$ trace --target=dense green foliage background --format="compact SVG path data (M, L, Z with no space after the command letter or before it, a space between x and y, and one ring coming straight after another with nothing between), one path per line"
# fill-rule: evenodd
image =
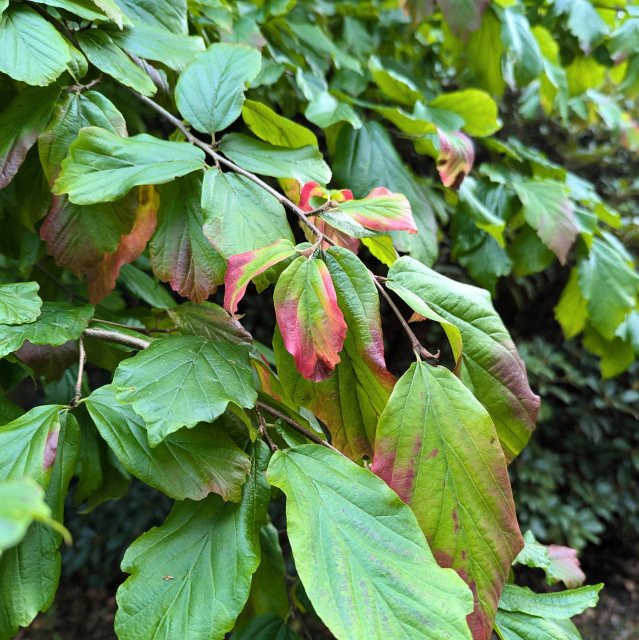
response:
M570 618L596 603L599 585L585 588L574 550L602 541L608 528L621 538L639 533L638 372L639 339L638 180L639 8L624 0L253 1L193 0L0 0L0 424L0 596L0 638L10 638L52 603L60 574L60 547L70 527L75 542L63 555L68 576L123 569L115 628L121 640L161 637L269 639L427 637L520 640L579 639ZM512 583L512 563L543 569L550 585L561 581L569 590L540 595Z

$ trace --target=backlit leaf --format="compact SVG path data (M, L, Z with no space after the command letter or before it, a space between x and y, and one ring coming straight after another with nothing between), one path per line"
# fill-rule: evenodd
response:
M45 86L51 83L66 70L66 65L71 59L70 51L66 42L51 23L32 9L22 4L12 3L4 12L0 20L0 71L15 79L33 85Z
M562 328L566 339L570 339L583 331L588 316L587 305L587 301L583 296L579 285L578 268L572 268L569 279L564 289L554 310L554 314L555 318Z
M483 137L491 135L501 128L498 116L498 107L493 98L486 92L476 89L468 89L461 91L451 92L440 95L428 103L428 107L454 113L463 118L464 123L462 127L465 132L472 136Z
M228 261L228 266L225 278L224 308L231 314L235 314L239 303L243 297L249 282L272 266L291 256L297 254L293 245L289 240L280 240L275 243L257 250L231 256Z
M157 640L172 640L177 636L198 640L222 640L234 624L248 597L252 574L260 563L259 531L266 520L270 489L263 476L269 454L262 446L253 457L251 474L243 489L241 503L224 502L219 496L211 495L198 502L177 502L163 524L146 532L129 547L122 562L122 570L131 575L117 591L118 610L114 624L119 640L136 640L153 637Z
M225 434L223 417L211 424L201 424L192 429L183 429L166 437L162 442L152 449L148 444L146 427L143 420L132 410L131 406L117 401L113 385L106 385L93 392L87 400L87 407L92 418L101 435L127 471L149 485L177 500L201 500L213 492L219 494L226 500L239 501L241 496L241 488L250 469L250 458Z
M38 283L34 282L26 282L22 283L0 284L0 324L11 325L29 323L35 321L40 314L40 310L42 305L42 301L38 295L39 287Z
M193 174L161 186L158 190L160 201L158 213L158 225L150 244L150 256L155 275L164 282L170 282L172 289L181 295L198 303L207 299L223 281L226 266L224 259L211 244L203 232L204 217L201 206L202 181L199 175Z
M459 132L447 134L440 130L438 133L439 141L439 151L437 161L437 168L443 185L457 190L461 185L464 179L470 172L474 164L475 154L472 142L467 136Z
M166 436L184 427L191 428L202 422L212 422L224 412L229 402L245 408L253 407L257 397L246 347L221 341L212 342L196 336L168 337L154 341L149 348L122 362L117 369L113 381L118 401L131 404L134 410L144 421L148 430L148 441L152 448L159 445Z
M379 421L372 469L411 507L440 565L454 568L468 583L475 597L475 609L468 622L475 640L486 640L490 637L501 591L508 577L511 564L523 545L516 517L506 464L492 420L480 403L450 370L417 361L399 380Z
M281 147L286 147L295 149L307 146L318 146L317 138L310 130L303 126L278 114L267 106L259 102L247 100L242 108L242 118L253 134L270 144Z
M508 460L512 460L524 447L534 427L539 407L539 397L533 393L529 386L525 367L507 330L494 309L487 291L454 281L431 270L408 257L402 257L393 264L389 271L387 285L401 297L417 312L427 316L429 308L455 327L463 339L461 378L488 411L495 424L500 441ZM425 302L427 314L420 310ZM451 341L454 351L458 342ZM455 332L450 332L448 338L455 337Z
M332 451L314 444L275 453L268 468L267 479L286 494L287 529L298 573L318 615L339 640L361 640L373 638L419 638L434 640L446 637L471 640L465 617L472 609L472 594L453 571L438 567L411 510L376 475Z
M277 321L287 351L293 355L297 369L306 379L319 381L328 377L340 360L339 353L342 349L347 329L342 312L338 305L334 286L329 272L324 262L318 259L309 259L301 255L289 265L278 279L273 296Z
M224 43L215 43L188 65L178 80L175 91L176 103L181 114L199 132L212 134L226 128L240 116L244 99L244 92L247 84L257 76L261 66L261 57L258 51L243 45Z
M161 140L153 136L142 134L128 138L123 138L107 130L96 127L87 127L82 130L71 146L67 157L62 164L62 171L54 186L54 194L68 194L70 201L76 204L89 204L114 201L124 196L135 186L166 183L176 178L204 168L204 152L188 143Z

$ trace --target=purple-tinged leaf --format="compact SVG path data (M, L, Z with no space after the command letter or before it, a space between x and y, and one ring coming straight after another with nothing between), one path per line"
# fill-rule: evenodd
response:
M437 0L445 18L451 29L456 35L463 35L478 29L481 23L481 18L484 11L489 4L489 0Z
M340 361L339 352L342 350L347 329L343 314L338 305L335 289L329 272L324 261L300 256L289 265L279 278L274 291L274 301L277 320L286 349L294 358L297 369L307 379L317 381L325 379L329 376Z
M455 568L474 593L475 607L468 621L474 640L490 639L500 596L512 563L524 544L517 521L505 458L490 416L466 386L448 369L417 362L398 381L378 424L373 470L385 480L412 509L440 566Z
M464 134L460 132L447 133L438 129L439 143L439 153L437 161L437 168L442 182L445 187L450 187L457 190L461 185L464 179L470 172L474 164L475 154L473 144L470 138Z
M235 315L239 303L245 294L249 282L272 266L282 261L296 253L294 245L288 240L283 239L263 248L235 255L229 257L225 280L224 308L231 314Z

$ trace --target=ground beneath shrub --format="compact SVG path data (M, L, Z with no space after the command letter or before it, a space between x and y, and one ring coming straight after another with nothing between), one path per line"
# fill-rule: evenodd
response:
M599 606L575 620L585 640L639 640L639 543L623 546L609 544L603 547L589 549L582 561L589 583L605 582L606 586L601 594ZM113 628L116 605L113 590L102 590L86 587L76 580L61 585L54 605L48 612L38 617L29 629L20 632L15 640L116 640ZM324 640L326 635L314 636L311 640ZM609 552L614 549L615 555Z

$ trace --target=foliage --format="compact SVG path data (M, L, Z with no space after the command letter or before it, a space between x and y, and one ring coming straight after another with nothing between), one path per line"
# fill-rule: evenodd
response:
M296 637L301 615L320 619L336 638L474 638L580 637L569 618L596 603L599 586L582 588L572 549L544 547L520 532L506 466L522 452L534 428L539 404L510 333L490 299L502 277L524 278L562 265L567 283L556 300L555 316L568 338L581 334L607 377L628 369L639 351L638 277L633 260L634 227L622 205L619 212L575 166L598 151L569 141L603 130L630 154L639 147L632 109L639 79L637 9L622 2L467 0L357 2L180 0L0 0L0 214L3 225L0 296L1 478L7 505L22 504L2 515L0 639L12 637L52 603L59 575L63 504L72 481L75 503L88 510L125 493L131 475L175 501L165 521L135 539L124 555L115 626L120 640L151 638ZM541 567L570 590L536 595L509 582L514 561ZM416 360L408 367L387 367L383 326L403 329ZM283 495L286 501L286 534L292 553L288 567L270 519ZM408 324L397 304L411 308L410 322L441 326L439 350L432 354L419 340L425 324ZM20 397L30 376L44 384L26 412L5 396ZM273 306L246 290L252 281L260 294L273 284ZM564 143L530 137L553 128ZM254 318L253 337L240 322L239 310ZM217 290L224 283L223 307L209 300ZM287 590L286 569L300 578Z
M573 344L563 352L541 340L520 345L533 382L544 398L535 439L516 462L513 469L514 489L520 522L542 540L566 542L579 550L589 543L599 543L606 531L615 531L624 539L634 539L639 531L639 495L637 491L639 472L637 421L639 394L636 363L625 375L613 380L600 380L595 359Z

